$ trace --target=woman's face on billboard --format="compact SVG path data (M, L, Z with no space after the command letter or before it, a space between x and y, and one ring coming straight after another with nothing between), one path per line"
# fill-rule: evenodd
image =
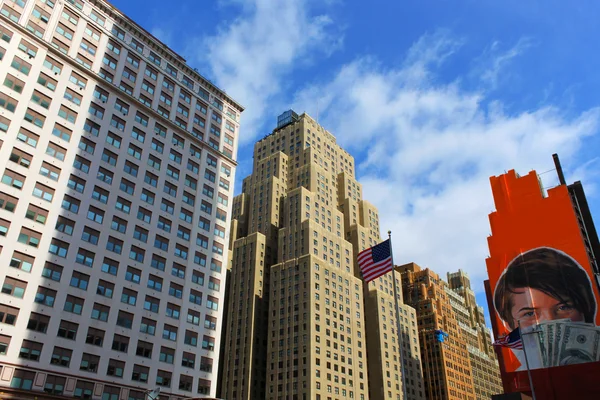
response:
M515 291L512 295L512 301L513 305L511 312L515 326L512 328L517 328L519 320L522 328L530 326L538 323L544 321L569 318L573 321L584 321L584 315L578 310L574 308L571 299L560 300L548 295L543 292L536 289L528 288L524 288L519 291Z

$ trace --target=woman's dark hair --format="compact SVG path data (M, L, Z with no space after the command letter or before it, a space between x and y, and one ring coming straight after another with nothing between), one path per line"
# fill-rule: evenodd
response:
M583 314L585 322L594 323L596 304L589 277L583 268L573 259L564 253L551 248L538 248L527 252L514 259L509 265L497 284L494 296L494 305L499 316L510 325L513 330L516 326L511 313L513 305L512 295L524 288L530 288L538 290L562 302L568 302L577 310Z

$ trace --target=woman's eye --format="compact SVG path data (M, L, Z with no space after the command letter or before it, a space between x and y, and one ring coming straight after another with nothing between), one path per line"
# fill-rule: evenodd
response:
M558 308L559 311L568 311L572 310L573 307L572 307L568 305L560 305Z
M522 315L525 317L533 317L535 315L534 311L528 311L530 312L526 312Z

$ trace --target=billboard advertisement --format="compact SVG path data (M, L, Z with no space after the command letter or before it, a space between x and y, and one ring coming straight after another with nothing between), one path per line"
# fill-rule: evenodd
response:
M600 317L598 313L598 302L600 296L581 231L566 184L548 190L547 196L543 192L535 170L526 176L520 177L512 170L506 174L490 178L496 209L489 216L492 234L488 239L490 257L486 260L492 306L490 310L496 340L518 330L517 339L501 349L500 363L504 373L509 373L526 370L528 365L531 370L600 361Z

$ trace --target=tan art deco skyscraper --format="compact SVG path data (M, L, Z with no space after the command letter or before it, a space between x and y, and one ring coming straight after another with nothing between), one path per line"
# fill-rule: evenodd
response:
M356 252L380 242L378 214L374 207L361 199L361 187L354 177L354 159L337 144L335 137L304 113L299 116L290 110L279 117L277 129L255 144L253 173L243 181L242 194L234 198L232 232L238 238L231 243L231 264L221 397L229 399L296 398L300 399L381 398L400 399L402 394L400 346L397 342L391 278L379 279L369 285L367 300L364 295L365 287L355 264ZM411 366L416 400L421 381L415 310L404 305L402 325L411 344L405 346L407 368Z

